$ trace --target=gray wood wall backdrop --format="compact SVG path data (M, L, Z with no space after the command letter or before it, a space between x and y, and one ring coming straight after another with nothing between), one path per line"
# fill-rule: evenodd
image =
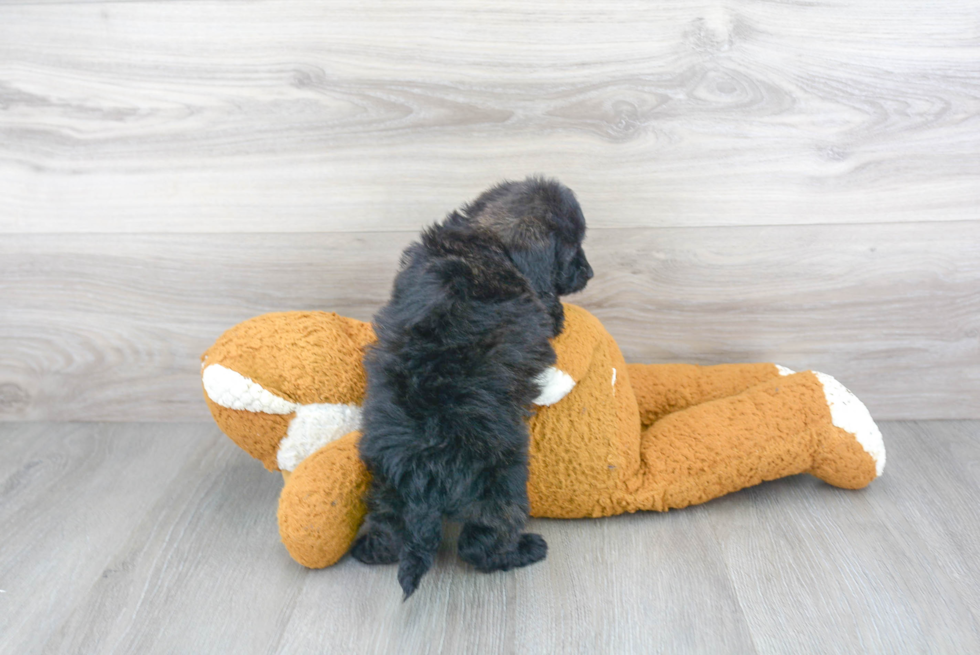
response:
M388 292L399 253L417 230L501 178L541 172L558 177L577 191L592 227L587 248L598 275L578 301L602 318L632 361L771 361L833 373L860 395L878 418L980 418L980 8L975 0L861 0L845 3L753 1L729 2L395 0L384 3L238 0L79 2L8 0L0 6L0 418L10 420L206 420L198 382L198 355L228 326L260 312L318 307L368 320Z

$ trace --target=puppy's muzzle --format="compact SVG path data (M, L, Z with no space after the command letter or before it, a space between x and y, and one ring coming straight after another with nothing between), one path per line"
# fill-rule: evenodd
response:
M563 295L576 293L584 289L588 282L594 275L592 267L582 255L581 257L576 257L573 261L570 273L565 280L564 289L560 290L560 294Z

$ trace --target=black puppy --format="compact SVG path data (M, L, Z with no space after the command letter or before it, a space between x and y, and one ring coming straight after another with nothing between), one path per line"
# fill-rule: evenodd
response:
M366 525L350 551L355 558L367 564L400 562L398 578L407 599L431 565L441 540L443 517L463 524L458 543L459 557L485 572L522 567L545 558L547 546L539 534L521 533L530 510L526 491L529 405L542 391L535 380L556 358L548 339L561 333L565 316L558 296L581 291L593 274L581 246L586 222L572 191L555 181L530 177L522 182L505 182L483 193L476 201L423 232L420 241L405 249L390 301L374 318L378 340L365 357L368 380L360 454L373 477Z

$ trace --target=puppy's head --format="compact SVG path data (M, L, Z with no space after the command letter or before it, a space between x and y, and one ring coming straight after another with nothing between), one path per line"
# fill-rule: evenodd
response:
M556 322L556 334L562 329L563 313L558 297L581 291L594 274L582 247L586 227L583 212L572 191L556 181L538 177L530 177L520 182L505 182L489 189L464 209L464 213L477 224L493 233L502 241L514 263L530 282L535 292L550 310Z

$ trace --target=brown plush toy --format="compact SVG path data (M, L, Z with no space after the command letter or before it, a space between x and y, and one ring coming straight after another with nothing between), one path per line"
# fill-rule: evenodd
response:
M758 483L800 473L809 473L832 485L849 489L863 488L882 473L886 458L881 435L863 404L831 376L812 372L796 373L772 364L742 364L710 366L626 364L615 341L596 318L578 306L566 305L565 331L553 341L558 362L541 377L542 389L530 426L528 491L532 516L562 518L597 517L641 510L663 511L700 503ZM285 481L277 511L282 541L295 561L317 569L333 564L347 552L365 515L364 497L370 479L357 454L361 406L366 382L361 353L374 338L370 324L324 312L291 312L262 315L229 329L202 357L202 379L208 406L224 433L269 469L282 471Z

